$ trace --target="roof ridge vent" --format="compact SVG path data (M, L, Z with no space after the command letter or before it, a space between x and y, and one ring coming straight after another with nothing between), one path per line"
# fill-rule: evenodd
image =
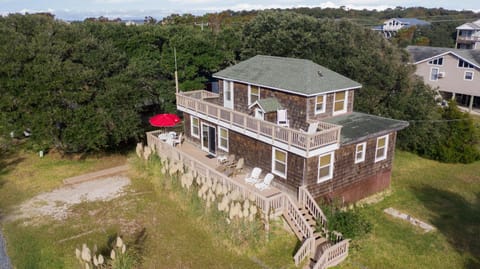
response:
M323 77L323 75L321 71L319 70L318 69L317 74L320 76L318 77Z

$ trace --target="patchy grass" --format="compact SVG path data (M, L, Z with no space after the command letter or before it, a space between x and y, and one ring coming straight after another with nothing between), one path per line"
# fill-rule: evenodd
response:
M294 268L292 254L297 242L295 236L281 228L280 224L272 226L272 230L268 235L258 228L258 224L234 223L227 225L223 216L195 201L190 194L184 191L174 181L161 176L158 162L143 162L134 157L128 159L132 168L129 176L133 182L125 195L107 202L86 202L72 207L68 220L58 221L48 217L35 221L36 225L26 225L21 221L3 222L3 231L7 241L7 250L16 268L79 268L75 256L75 248L80 248L84 242L91 248L96 244L100 252L105 251L117 235L121 235L128 248L135 253L143 268ZM60 186L63 178L124 163L127 157L122 156L108 156L100 158L89 158L78 161L47 157L41 159L35 155L23 153L8 158L16 163L8 161L0 177L4 184L0 186L0 197L10 196L0 203L0 210L9 213L12 207L37 194ZM24 179L24 175L30 175L32 180Z
M373 225L372 232L366 237L353 243L349 258L339 268L480 268L480 243L478 235L480 234L480 161L472 164L444 164L424 159L406 152L397 151L392 178L392 193L379 203L364 208L365 213ZM383 209L393 207L431 224L439 230L430 233L426 233L404 221L390 217L383 213Z

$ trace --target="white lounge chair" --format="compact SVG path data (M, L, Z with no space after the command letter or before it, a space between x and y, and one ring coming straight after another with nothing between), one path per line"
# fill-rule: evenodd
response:
M183 143L182 139L183 141L183 132L182 134L181 132L177 138L173 138L172 141L172 145L175 146L178 144L182 145L181 144Z
M274 175L270 173L268 173L264 178L263 182L257 183L256 182L255 186L258 190L262 191L269 188L272 181L274 177Z
M245 182L249 183L250 184L254 184L258 182L260 175L262 171L262 169L258 167L254 167L250 175L249 176L245 178Z
M277 124L280 126L288 127L289 126L289 122L287 116L287 110L285 109L281 109L283 110L277 110Z

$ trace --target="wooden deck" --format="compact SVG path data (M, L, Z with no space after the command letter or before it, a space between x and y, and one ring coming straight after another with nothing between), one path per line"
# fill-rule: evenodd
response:
M272 186L270 188L263 191L256 189L254 185L249 184L245 182L245 179L250 173L253 168L252 167L244 166L243 171L235 176L229 176L226 170L222 172L221 166L216 158L211 158L207 157L208 153L204 151L198 146L187 140L180 145L176 145L175 149L186 154L212 169L217 171L223 174L227 177L234 181L248 190L266 198L281 194L280 190ZM261 180L265 174L264 172L260 177Z

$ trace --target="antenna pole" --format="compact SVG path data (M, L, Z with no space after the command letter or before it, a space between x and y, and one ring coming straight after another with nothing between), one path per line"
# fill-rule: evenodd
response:
M176 92L178 95L179 91L178 79L177 64L176 53L176 49L174 46L174 52L175 68L175 74L174 72L175 78L175 82Z

